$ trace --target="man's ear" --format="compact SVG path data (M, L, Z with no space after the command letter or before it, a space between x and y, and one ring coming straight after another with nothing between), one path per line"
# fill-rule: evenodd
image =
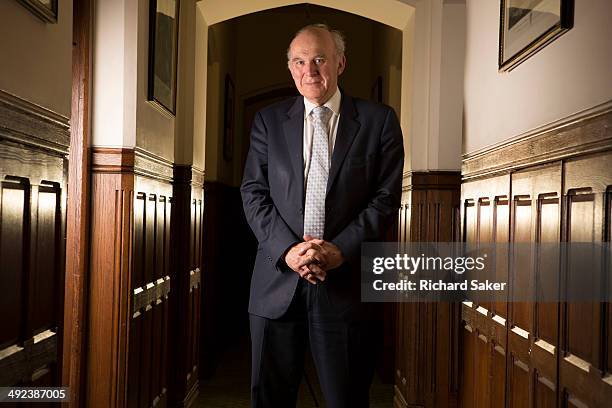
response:
M346 66L346 59L345 55L343 55L339 58L338 67L338 75L341 75L343 72Z

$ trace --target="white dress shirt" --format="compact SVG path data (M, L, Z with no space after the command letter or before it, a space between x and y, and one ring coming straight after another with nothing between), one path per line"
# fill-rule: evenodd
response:
M315 107L319 106L304 98L305 111L304 112L303 156L304 164L304 187L305 189L310 165L314 127L312 122L313 120L310 114ZM337 89L333 96L323 105L331 110L332 114L328 123L329 147L329 162L331 165L331 159L336 139L340 113L341 94L338 88Z

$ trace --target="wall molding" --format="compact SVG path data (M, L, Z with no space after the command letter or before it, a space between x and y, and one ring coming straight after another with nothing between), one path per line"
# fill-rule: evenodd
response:
M69 118L36 104L4 91L0 90L0 138L6 139L62 155L68 155L70 140L70 122Z
M612 100L608 102L537 128L495 145L464 155L462 162L462 172L463 180L469 180L477 178L488 177L537 165L612 149Z
M423 190L428 190L432 189L439 190L457 190L461 180L461 175L460 171L432 170L430 171L410 171L404 172L402 182L402 191Z
M198 168L192 165L186 164L174 164L174 179L175 183L180 184L189 184L193 187L203 188L204 184L204 177L205 175L204 170Z
M135 157L134 168L135 174L167 182L172 182L173 178L173 162L160 156L138 147L134 147L134 153Z
M92 171L96 173L109 173L113 174L120 173L133 173L134 169L134 163L135 159L133 149L125 148L91 147L91 159Z
M133 174L169 183L173 182L173 163L168 160L147 151L141 148L105 147L96 146L91 148L92 166L92 171L100 173L122 173Z

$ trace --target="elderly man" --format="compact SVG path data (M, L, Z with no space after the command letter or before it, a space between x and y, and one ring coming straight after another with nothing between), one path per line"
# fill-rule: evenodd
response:
M374 370L374 361L372 313L367 304L360 303L360 252L362 242L381 240L399 208L404 154L401 131L394 111L389 107L354 98L339 90L337 82L346 65L344 40L340 33L318 24L303 27L292 40L287 54L289 71L301 96L264 108L255 116L241 190L246 217L259 243L251 284L249 308L252 343L252 407L285 408L295 406L299 385L303 376L304 356L309 344L327 407L369 407L369 388Z

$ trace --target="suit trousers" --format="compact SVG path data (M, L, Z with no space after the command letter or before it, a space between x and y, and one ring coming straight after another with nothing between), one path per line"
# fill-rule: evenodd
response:
M379 349L377 340L381 332L374 320L354 318L354 314L338 313L330 304L325 281L314 285L300 278L290 306L283 316L277 319L270 319L251 314L250 321L252 347L251 408L286 408L295 407L300 384L304 374L304 356L309 345L327 408L369 408L369 390L374 372L376 356Z

